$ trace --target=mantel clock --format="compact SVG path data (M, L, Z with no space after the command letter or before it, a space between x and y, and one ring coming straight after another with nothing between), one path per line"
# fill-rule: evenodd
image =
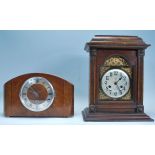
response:
M59 77L52 75L40 73L30 73L32 74L27 74L19 76L8 81L4 86L4 99L5 103L4 107L5 112L5 116L32 117L66 117L73 116L74 112L74 87L72 84L65 80Z
M85 50L89 52L90 56L90 88L89 107L85 109L82 113L85 121L152 121L152 119L144 113L143 96L143 62L145 50L149 45L145 43L142 39L136 36L114 36L96 35L90 42L86 43Z

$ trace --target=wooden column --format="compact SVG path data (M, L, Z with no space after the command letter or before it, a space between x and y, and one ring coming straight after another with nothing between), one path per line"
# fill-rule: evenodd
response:
M137 112L144 112L143 99L143 87L144 73L143 74L144 68L144 59L145 51L143 50L138 50L137 55L138 63L137 67L138 75L137 73L138 77L137 84L138 89L137 87L138 92L137 103Z

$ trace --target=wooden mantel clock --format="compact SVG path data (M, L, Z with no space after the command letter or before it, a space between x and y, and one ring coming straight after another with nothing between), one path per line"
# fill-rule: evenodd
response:
M149 45L143 42L141 38L134 36L111 36L97 35L89 42L85 45L85 50L89 52L90 56L90 88L89 107L84 109L82 113L84 121L154 121L144 113L143 98L143 61L145 50Z
M66 117L73 116L74 112L74 86L70 83L63 79L55 76L53 75L38 73L34 73L30 74L25 74L10 80L4 86L4 98L5 104L4 106L5 116L16 116L20 117L20 116L24 117L28 116L29 117L62 117Z

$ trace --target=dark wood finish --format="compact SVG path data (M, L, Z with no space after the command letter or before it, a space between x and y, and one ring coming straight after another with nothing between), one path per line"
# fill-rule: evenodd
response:
M90 42L86 43L85 49L90 55L90 77L89 108L84 109L82 113L85 121L122 121L131 121L135 120L142 121L142 120L147 121L151 121L153 120L144 113L143 98L143 69L144 57L145 49L150 45L145 43L141 38L134 36L112 36L96 35ZM119 56L126 60L129 66L132 70L131 87L131 92L132 96L130 100L113 99L109 100L102 100L98 98L98 94L100 87L100 68L110 56Z
M83 119L86 121L99 121L112 122L110 121L114 122L116 121L117 123L117 121L121 122L132 121L153 121L153 119L152 119L144 113L104 113L104 114L101 112L94 113L90 113L88 108L87 108L82 112L83 116Z
M7 82L4 86L4 98L5 104L4 106L5 116L19 116L26 117L24 116L33 117L69 117L74 115L74 86L70 83L63 79L55 76L53 75L38 73L31 73L33 74L28 74L17 77ZM46 110L39 112L34 112L27 109L22 105L20 100L19 95L21 87L26 80L33 77L42 77L46 78L49 82L51 82L55 90L56 96L52 105Z

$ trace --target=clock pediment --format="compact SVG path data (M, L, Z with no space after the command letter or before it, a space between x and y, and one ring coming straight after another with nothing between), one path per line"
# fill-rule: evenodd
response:
M91 52L92 49L97 48L103 48L114 49L112 48L119 49L146 49L149 45L150 47L150 44L146 44L140 37L134 36L126 36L110 35L95 35L95 36L90 42L86 43L85 50L89 52Z

